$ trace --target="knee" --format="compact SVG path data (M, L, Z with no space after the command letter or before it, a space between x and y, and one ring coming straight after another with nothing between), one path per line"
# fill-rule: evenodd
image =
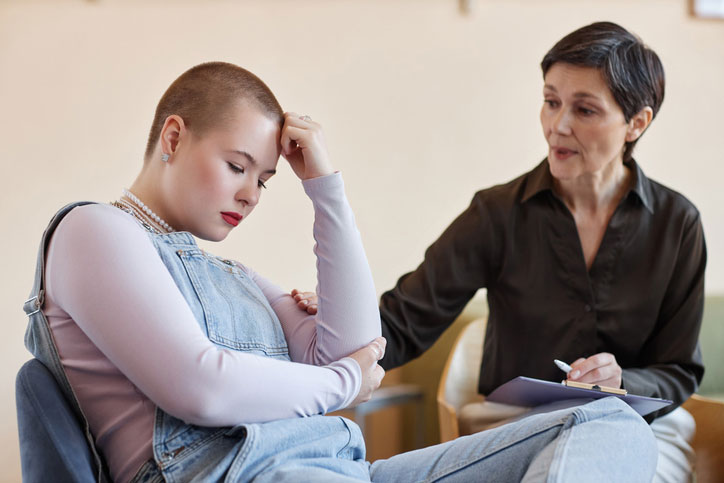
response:
M623 425L628 428L627 435L629 432L632 438L637 437L641 440L641 444L648 446L652 453L657 454L657 447L656 438L650 426L646 420L628 405L618 400L619 402L621 414L621 418L623 421Z
M606 432L612 436L612 442L618 444L621 451L635 454L642 467L655 468L658 455L658 447L655 435L647 422L635 410L618 398L610 397L593 402L585 406L598 406L588 408L593 410L593 416L600 416L608 428ZM590 411L586 419L592 416Z

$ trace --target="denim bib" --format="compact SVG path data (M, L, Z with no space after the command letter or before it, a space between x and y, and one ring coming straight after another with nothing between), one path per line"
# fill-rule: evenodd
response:
M213 344L223 349L248 352L262 356L289 361L288 348L280 322L261 290L235 263L210 254L199 248L192 235L186 232L158 233L142 222L163 262L192 311L201 329ZM239 467L243 456L254 462L254 455L243 455L242 446L250 453L254 446L244 440L263 440L263 447L275 449L275 440L289 444L289 435L322 434L337 440L339 457L350 462L364 460L364 444L360 430L354 423L338 418L316 416L232 427L204 427L186 423L156 407L153 437L153 453L156 468L139 472L136 481L151 481L162 476L167 481L188 481L190 475L204 475L203 479L214 479L230 470L231 460ZM60 210L44 233L39 252L36 282L26 307L30 320L26 335L26 347L51 370L85 426L86 434L94 450L93 438L64 372L42 308L45 249L56 226L70 210L85 203L73 203ZM104 467L101 455L94 451L99 467ZM358 473L359 464L350 471Z
M201 329L211 342L222 348L255 353L259 355L290 361L286 340L279 320L259 287L235 263L207 253L199 248L191 234L184 232L161 234L148 232L158 253L190 307Z

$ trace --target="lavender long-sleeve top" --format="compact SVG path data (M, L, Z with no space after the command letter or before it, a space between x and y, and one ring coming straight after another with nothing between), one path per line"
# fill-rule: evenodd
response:
M281 322L293 363L216 347L206 338L144 229L128 214L110 205L96 204L76 208L58 225L47 254L45 312L70 382L110 468L112 479L127 482L142 464L152 457L153 416L157 405L170 414L192 424L210 426L224 426L319 414L348 406L360 390L361 378L360 366L347 356L380 335L380 322L375 289L352 212L345 196L340 173L302 182L315 208L314 235L317 261L319 309L317 316L310 316L298 309L291 295L245 266L239 265L259 285Z

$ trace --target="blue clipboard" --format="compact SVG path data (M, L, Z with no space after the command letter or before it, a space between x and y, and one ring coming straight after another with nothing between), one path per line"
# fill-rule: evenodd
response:
M559 383L520 376L497 388L486 397L487 401L526 407L534 407L558 401L577 399L598 399L606 397L617 397L628 404L641 416L645 416L671 404L670 400L626 394L625 395L610 393L595 389L587 389L569 386Z

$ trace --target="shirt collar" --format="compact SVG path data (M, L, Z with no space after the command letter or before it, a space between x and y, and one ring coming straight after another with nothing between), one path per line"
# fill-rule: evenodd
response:
M643 172L638 164L633 159L627 164L632 171L634 178L632 184L631 191L635 193L640 199L643 204L652 214L654 213L653 192L651 182Z
M548 166L547 157L543 161L526 176L526 183L520 203L524 203L539 193L546 191L553 191L553 179Z
M535 168L527 175L526 184L521 199L521 203L525 203L536 195L542 192L547 191L553 192L553 179L548 166L547 157ZM646 208L652 213L654 212L651 182L645 175L637 163L633 159L625 164L631 169L633 176L632 184L630 191L636 194Z

